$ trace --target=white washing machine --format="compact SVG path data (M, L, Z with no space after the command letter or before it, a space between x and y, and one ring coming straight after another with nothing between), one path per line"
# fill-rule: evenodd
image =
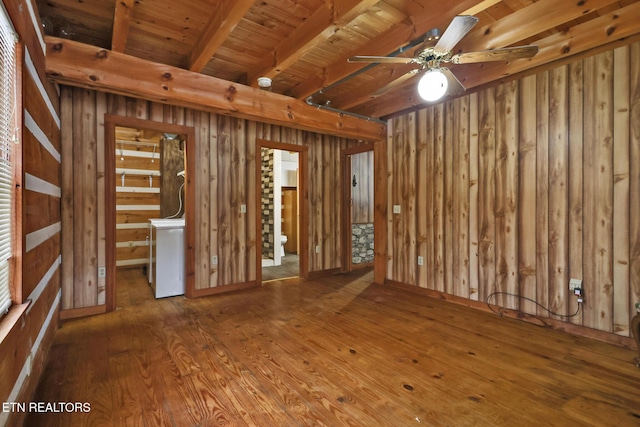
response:
M178 219L149 219L150 239L148 267L147 271L148 279L156 298L161 298L179 295L183 295L185 291L184 273L185 269L185 246L184 235L185 221L182 217Z

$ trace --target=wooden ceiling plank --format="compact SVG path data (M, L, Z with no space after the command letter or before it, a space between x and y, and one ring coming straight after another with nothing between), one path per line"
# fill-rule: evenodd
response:
M317 91L334 83L346 77L367 65L350 63L346 62L349 57L368 54L375 55L387 55L400 47L405 45L434 27L441 26L443 30L452 18L465 10L478 4L478 0L464 0L452 6L449 2L440 1L429 8L425 8L424 13L412 17L412 21L398 25L374 38L368 43L366 49L359 45L333 63L329 65L316 74L310 77L291 90L291 95L300 99L305 99Z
M225 0L218 3L216 8L209 23L189 55L187 67L190 71L198 72L202 71L216 52L236 26L242 19L254 3L254 0Z
M257 77L268 77L273 79L281 72L289 67L312 49L324 42L343 27L363 13L373 5L379 2L379 0L330 0L325 6L321 7L301 25L299 26L286 38L256 67L254 72L249 75L248 81L251 85L257 86Z
M521 73L531 73L550 68L584 54L592 54L602 48L616 44L628 44L640 35L640 22L637 18L640 14L640 1L626 7L574 27L563 33L557 33L542 39L537 43L540 49L538 54L530 59L515 60L509 63L491 63L469 64L452 67L453 71L468 90L492 83L498 83L511 76ZM411 84L403 87L391 96L376 99L353 110L359 114L375 117L384 117L419 105L426 106L425 102L419 98L415 85Z
M561 25L567 22L616 2L615 0L592 0L584 2L559 2L555 0L541 0L525 8L519 10L493 23L474 30L465 37L454 51L471 52L506 47Z
M129 31L132 12L136 0L116 0L114 16L114 22L112 34L111 50L118 52L124 52L126 47Z
M503 0L484 0L479 3L460 13L462 15L476 15L479 13L484 11L490 7L493 6Z
M302 101L282 95L242 85L175 67L157 63L61 38L46 37L47 48L46 69L47 75L58 83L81 87L227 115L251 120L348 138L376 141L384 138L386 126L380 123L313 107Z

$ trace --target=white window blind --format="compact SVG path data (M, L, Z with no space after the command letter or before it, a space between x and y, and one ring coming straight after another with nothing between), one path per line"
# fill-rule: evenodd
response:
M11 287L10 268L10 259L12 255L13 215L13 171L15 139L16 71L16 47L17 39L4 7L0 7L0 124L0 315L4 314L12 304L10 291Z

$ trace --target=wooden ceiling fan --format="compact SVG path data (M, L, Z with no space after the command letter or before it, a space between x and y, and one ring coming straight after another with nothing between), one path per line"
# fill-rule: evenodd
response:
M488 50L474 52L453 54L452 50L458 43L478 22L478 18L471 16L456 16L452 21L434 47L427 47L419 51L415 57L356 56L349 58L348 62L384 63L389 64L418 64L420 68L411 70L372 94L378 96L419 73L425 72L418 85L418 91L423 98L428 101L435 101L446 94L459 95L466 90L462 84L448 68L441 66L442 63L462 64L471 63L508 60L533 57L538 51L538 45L529 45Z

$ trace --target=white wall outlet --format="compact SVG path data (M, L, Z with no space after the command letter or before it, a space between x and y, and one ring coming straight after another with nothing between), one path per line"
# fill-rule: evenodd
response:
M400 214L401 212L401 206L399 205L393 205L393 214Z
M320 253L320 246L318 245L315 246L315 251L316 253Z
M106 267L99 267L98 270L98 278L105 278L106 276Z
M419 266L423 266L424 264L424 258L422 256L418 256L417 258L417 262Z
M218 263L218 256L216 255L212 255L211 258L211 264L213 265L217 265Z
M571 278L570 281L569 285L569 289L572 291L577 288L581 289L582 287L582 279Z
M245 204L241 204L240 208L240 212L242 213L246 213L247 211L247 205Z

